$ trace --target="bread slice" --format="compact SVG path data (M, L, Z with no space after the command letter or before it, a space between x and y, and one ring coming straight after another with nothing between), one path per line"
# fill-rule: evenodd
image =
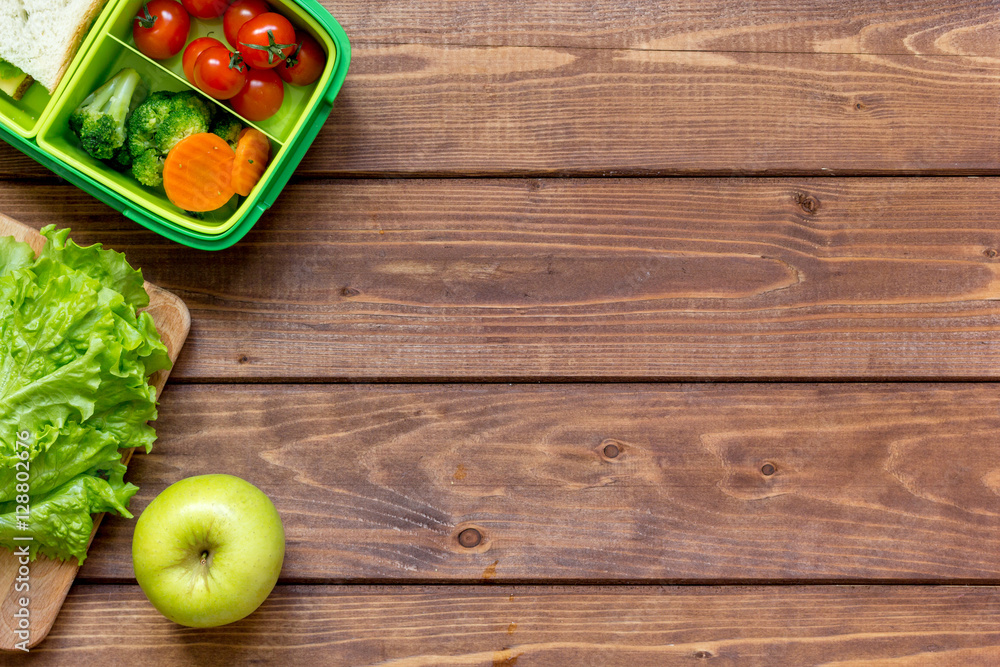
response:
M36 80L51 93L55 91L91 25L108 0L0 0L0 58L16 66Z

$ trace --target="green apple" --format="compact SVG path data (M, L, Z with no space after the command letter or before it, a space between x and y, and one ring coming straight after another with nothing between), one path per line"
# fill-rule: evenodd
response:
M172 621L189 627L213 627L234 622L252 613L268 596L277 582L284 556L285 538L280 516L269 498L255 486L235 476L220 474L211 474L186 478L174 483L157 496L142 513L135 526L132 548L133 565L138 584L156 609Z

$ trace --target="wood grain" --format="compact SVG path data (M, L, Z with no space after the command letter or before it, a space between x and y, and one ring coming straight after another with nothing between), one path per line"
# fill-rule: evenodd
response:
M351 71L333 115L302 163L299 175L589 175L768 174L995 173L998 167L1000 70L996 59L958 56L780 54L505 47L484 48L407 44L362 46L354 51Z
M50 221L75 228L74 237L115 246L194 306L195 330L173 377L186 382L616 380L996 380L1000 372L997 319L1000 182L989 176L1000 173L1000 53L996 1L766 0L506 0L322 0L353 40L355 60L331 117L276 207L236 249L211 256L184 249L133 225L10 148L0 144L0 209L39 226ZM285 520L290 542L281 584L257 614L233 626L199 631L177 627L155 613L134 584L129 557L133 522L108 518L48 640L23 659L24 664L366 664L421 665L678 664L999 665L1000 563L997 384L925 384L182 385L166 392L155 453L133 460L129 477L141 485L136 511L180 477L211 472L240 474L272 495ZM520 177L508 180L325 180L385 177ZM483 543L466 549L456 539L468 527L481 531Z
M476 46L527 46L664 50L951 55L1000 57L996 23L997 4L991 0L924 0L913 4L880 2L875 0L801 0L797 2L709 0L513 0L500 3L483 0L374 0L364 3L341 0L321 0L323 4L347 31L354 46L375 43L458 44Z
M183 296L198 318L173 377L191 380L604 379L891 378L987 379L1000 377L1000 320L997 315L1000 188L996 179L983 179L561 180L334 181L293 185L244 241L225 253L201 254L146 232L72 188L0 183L0 198L28 224L69 224L83 241L102 240L125 251L154 281Z
M29 575L20 572L19 558L9 551L0 549L0 591L5 591L0 604L0 650L11 650L26 639L16 634L18 619L13 615L24 605L19 603L20 599L30 599L30 637L27 646L35 646L46 637L80 568L76 560L60 561L43 557L28 565ZM190 315L182 300L174 295L148 282L144 284L150 298L150 304L146 309L155 322L172 361L176 361L190 328ZM0 212L0 236L13 236L18 240L29 244L38 253L44 245L44 238L33 229ZM170 369L157 372L149 380L160 396L170 373ZM92 542L104 515L94 515L94 531L91 535ZM122 451L122 462L128 464L133 450L129 449ZM20 583L26 583L30 589L19 588Z
M880 665L918 667L949 665L994 665L1000 658L1000 593L993 587L779 587L751 588L653 587L402 587L279 586L256 613L234 625L197 631L174 625L156 613L136 586L75 586L49 639L22 660L11 658L9 665L107 665L110 655L120 664L169 665L177 664L226 665L257 663L296 665L392 665L396 667L574 665L666 665L713 664L762 666L782 665Z
M164 397L154 452L134 457L129 470L141 490L132 502L139 512L168 484L191 475L225 471L253 482L273 499L285 523L288 545L282 577L285 582L689 582L1000 582L1000 526L996 512L1000 481L994 434L1000 429L1000 393L996 384L910 384L900 385L838 384L696 385L173 385ZM91 582L128 582L133 577L129 557L133 523L108 517L79 576ZM481 531L481 545L464 549L456 538L466 527Z
M1000 106L1000 68L998 58L956 55L801 54L705 51L664 51L503 46L490 47L420 44L359 45L353 52L351 70L333 113L296 173L301 177L329 176L582 175L901 174L993 174L1000 168ZM0 177L45 176L45 172L6 146L0 153Z

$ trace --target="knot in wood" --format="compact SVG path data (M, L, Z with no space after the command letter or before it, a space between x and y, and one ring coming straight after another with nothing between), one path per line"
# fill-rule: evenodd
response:
M457 538L459 543L462 547L470 549L479 546L482 541L482 535L480 531L474 528L468 528L463 530L459 533Z
M607 460L615 459L621 455L624 449L624 443L613 438L606 438L600 442L597 448L597 452Z
M820 204L819 200L812 196L802 193L798 193L794 196L796 202L803 212L809 215L815 215L818 211Z

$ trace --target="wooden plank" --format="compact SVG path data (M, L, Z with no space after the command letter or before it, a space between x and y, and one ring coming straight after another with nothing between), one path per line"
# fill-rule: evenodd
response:
M10 551L0 548L0 591L4 591L1 608L10 611L0 618L0 649L13 651L18 642L33 646L45 638L54 621L79 569L78 563L74 558L64 562L42 556L30 564L24 563ZM149 305L146 309L155 322L172 361L176 362L190 327L190 314L182 300L169 292L147 282L144 286L149 294ZM44 238L32 229L0 212L0 236L11 236L30 245L38 253L45 244ZM13 614L24 605L18 604L20 599L30 599L30 638L17 634L20 620ZM148 379L159 397L164 388L170 372L169 368L158 372ZM104 516L102 512L94 517L93 539ZM128 464L133 450L129 449L122 451L122 462ZM25 565L29 570L27 576L20 570ZM26 583L30 589L21 586Z
M1000 66L995 58L943 55L800 54L704 51L658 51L540 47L476 47L417 44L360 45L353 53L352 68L333 114L300 166L299 176L529 175L894 174L898 173L991 174L1000 169L1000 136L994 129L999 124ZM0 154L0 177L43 173L6 146Z
M198 318L173 377L198 380L515 379L744 379L748 378L983 379L1000 377L1000 320L997 316L1000 189L996 179L557 180L342 181L294 184L244 241L227 252L209 255L192 251L143 230L72 188L0 183L3 207L36 227L51 221L71 226L83 241L103 241L126 251L150 278L183 296Z
M484 48L405 44L360 46L353 54L352 69L336 110L301 165L303 175L461 174L510 175L642 175L778 173L995 173L1000 165L1000 138L994 130L1000 120L996 99L1000 91L1000 70L995 59L958 56L779 54L504 47Z
M460 44L474 46L527 46L666 50L960 55L999 57L1000 49L996 29L996 3L991 0L923 0L918 3L888 3L875 0L801 0L795 3L716 0L511 0L501 3L484 0L374 0L364 3L341 0L321 0L323 4L344 27L355 46L374 43Z
M134 586L75 586L49 638L23 662L35 665L181 664L230 665L261 661L294 665L503 666L554 665L687 665L702 660L741 665L905 665L909 667L936 667L940 665L994 665L1000 658L1000 591L991 587L778 587L750 588L650 587L646 588L469 586L465 587L406 587L279 586L256 613L234 625L196 631L175 625L160 616ZM23 664L11 656L8 665Z
M157 425L161 437L152 454L133 457L130 473L141 489L133 502L140 512L165 486L190 475L224 471L249 480L270 495L282 516L289 541L282 578L289 582L692 582L1000 582L1000 527L995 509L1000 480L994 436L1000 427L1000 393L996 384L909 384L453 385L174 385L165 396ZM88 581L127 582L132 578L130 551L133 521L106 520L80 576ZM465 548L457 537L468 528L479 530L480 544Z

